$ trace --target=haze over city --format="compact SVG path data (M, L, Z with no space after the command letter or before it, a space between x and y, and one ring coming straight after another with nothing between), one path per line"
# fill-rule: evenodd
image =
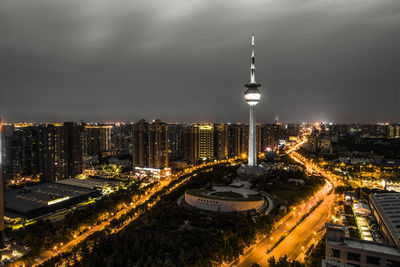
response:
M400 2L396 0L306 1L205 1L101 1L3 0L0 9L0 114L7 122L28 121L136 121L142 118L149 120L159 118L168 122L192 122L199 121L232 122L247 122L247 106L243 101L243 84L248 80L249 54L248 40L253 32L257 37L257 81L262 84L262 104L257 107L257 120L261 123L273 122L276 115L282 122L325 121L351 123L398 122L400 113L399 72L400 53L399 34L399 18Z

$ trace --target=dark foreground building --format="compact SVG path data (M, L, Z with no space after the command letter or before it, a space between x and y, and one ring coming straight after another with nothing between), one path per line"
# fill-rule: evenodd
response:
M28 219L37 217L65 208L83 201L92 197L96 197L100 195L100 191L99 190L56 183L43 183L41 184L9 191L4 193L4 209L7 217L14 218L19 217L28 218Z
M400 253L398 247L391 245L381 244L379 243L346 237L346 226L335 224L326 224L326 244L325 259L322 263L322 266L331 267L354 266L364 267L381 266L381 267L388 266L400 266Z

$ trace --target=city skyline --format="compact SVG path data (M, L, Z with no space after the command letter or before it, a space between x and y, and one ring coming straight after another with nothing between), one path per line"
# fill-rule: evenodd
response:
M248 72L244 64L249 55L246 40L254 32L260 41L258 79L264 86L262 103L257 111L258 123L273 122L276 115L284 122L330 121L341 123L399 122L399 79L397 74L399 58L399 43L396 33L399 28L396 9L398 1L312 1L291 5L283 1L232 3L228 5L206 2L185 3L174 1L157 4L126 3L101 1L96 3L66 2L53 3L45 0L33 5L25 1L5 1L0 12L0 32L4 38L0 42L1 63L0 100L0 114L7 122L28 121L137 121L142 118L149 120L159 118L165 121L188 122L201 121L228 122L247 121L247 106L242 100L242 88Z

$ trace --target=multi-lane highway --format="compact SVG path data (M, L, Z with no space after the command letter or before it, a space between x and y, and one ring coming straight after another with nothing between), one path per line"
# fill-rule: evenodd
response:
M326 197L332 189L332 185L328 182L325 186L306 202L293 208L291 211L276 224L273 231L270 236L265 237L251 247L235 261L230 264L232 266L250 266L255 262L263 266L267 266L267 260L273 256L277 258L286 254L293 254L297 258L300 254L295 255L298 248L306 244L309 236L304 233L305 228L309 233L311 228L311 239L315 237L313 232L319 222L321 227L330 218L328 208L331 203L334 194L330 194L328 198ZM299 225L298 223L304 214L308 214L312 209L320 200L324 201L308 216ZM276 244L282 237L286 237L275 247ZM319 212L323 212L326 216L319 216ZM294 227L295 227L293 231L288 234L288 232ZM298 228L303 230L303 232L297 230ZM321 226L321 221L323 222Z
M327 181L324 187L305 203L296 207L276 224L271 236L264 238L251 247L235 261L229 265L234 266L250 266L255 262L263 266L268 266L268 259L272 257L278 258L282 256L287 255L289 259L295 259L300 261L304 261L306 251L314 242L315 246L324 234L324 226L326 222L330 221L334 212L334 208L336 199L336 195L332 191L333 185L337 186L337 182L332 175L324 172L315 165L312 164L295 152L290 154L293 159L301 164L311 173L317 173L325 177ZM300 223L297 224L298 220L306 213L310 214ZM323 202L310 213L310 211L317 203L320 199ZM283 238L278 245L275 244Z

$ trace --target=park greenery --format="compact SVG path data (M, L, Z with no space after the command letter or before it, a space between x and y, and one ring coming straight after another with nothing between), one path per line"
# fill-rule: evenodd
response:
M276 206L284 205L285 206L289 206L298 204L312 196L325 182L323 177L312 175L308 175L303 171L303 167L287 156L281 156L281 162L285 163L282 167L270 170L267 176L261 177L254 181L254 189L265 192L271 195L274 199ZM289 182L289 179L303 180L305 184L297 184L293 182Z
M237 166L222 165L212 167L212 171L208 170L198 172L196 176L172 190L173 185L168 186L155 194L149 200L118 219L113 220L104 230L89 236L67 253L62 253L44 263L43 266L54 266L62 263L69 266L213 266L232 261L242 253L245 248L253 244L257 239L269 234L275 220L279 219L281 215L273 217L278 212L277 208L272 214L254 216L244 213L211 213L182 207L177 204L177 200L188 189L202 188L214 185L225 185L231 183L235 175ZM274 194L288 205L302 201L316 190L316 187L323 183L320 178L302 176L301 172L295 174L288 170L271 171L266 177L258 179L254 184L255 188ZM305 185L287 185L286 180L297 176L305 179ZM274 193L272 187L275 183L278 187ZM131 220L136 214L141 215L135 220ZM283 193L294 190L295 194Z
M120 210L129 203L138 199L145 193L145 189L140 189L135 183L131 186L103 197L99 200L90 202L88 204L75 209L69 213L61 220L57 222L52 222L49 220L39 220L35 223L26 226L13 231L11 228L7 228L7 236L15 240L18 244L22 244L29 248L29 252L24 255L24 259L31 259L40 254L43 250L52 249L54 245L67 242L77 235L81 235L91 227L101 223L107 220L108 216ZM157 181L149 185L146 189L147 190L157 185Z
M305 265L308 267L320 267L322 261L325 257L326 236L326 235L325 234L315 247L305 261Z
M268 265L271 267L305 267L306 265L295 260L289 260L286 255L281 257L277 260L273 257L268 260Z

